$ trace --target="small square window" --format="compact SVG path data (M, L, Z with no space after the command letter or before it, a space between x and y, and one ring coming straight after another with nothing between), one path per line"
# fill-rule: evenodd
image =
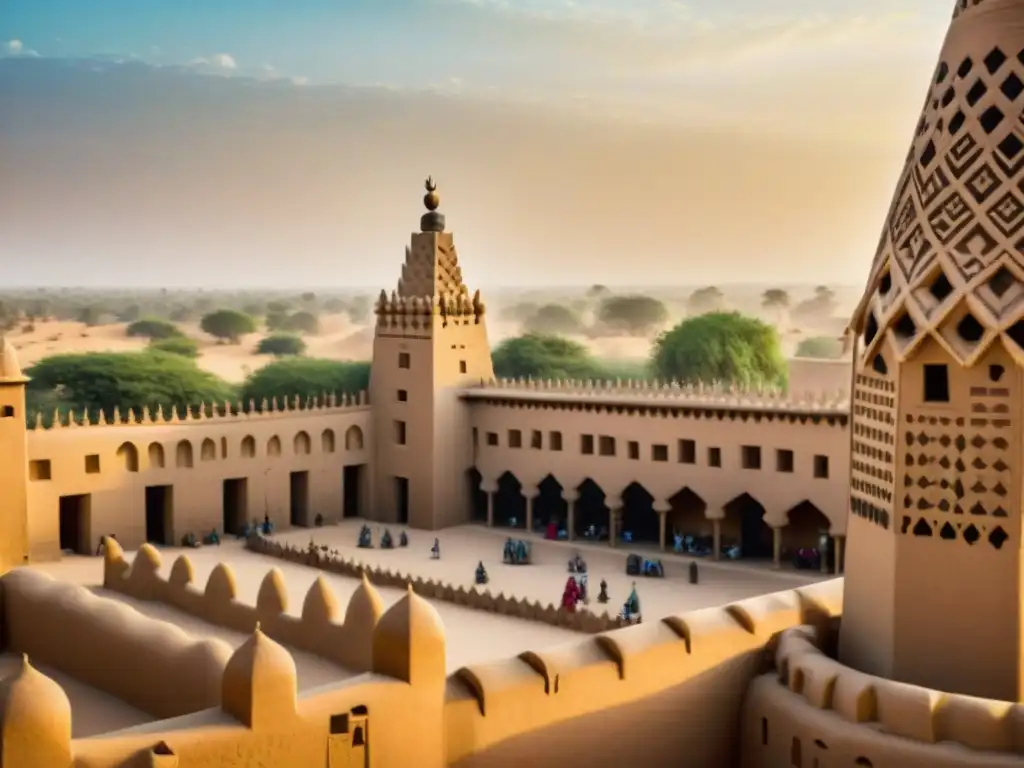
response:
M459 371L462 375L467 373L467 363L464 359L459 362Z
M581 453L584 455L593 455L595 451L594 439L594 435L581 435Z
M395 428L395 440L398 445L406 445L407 434L406 433L406 421L397 420L394 422Z
M814 477L817 479L829 479L829 457L824 455L814 455Z
M487 446L495 447L499 445L499 438L497 432L487 432L486 435Z
M761 469L761 448L758 446L742 446L741 450L742 468L757 470Z
M88 474L99 474L101 470L100 457L98 454L91 454L85 456L85 472Z
M46 481L50 480L52 476L51 471L51 464L50 460L33 460L29 462L29 476L31 481Z
M776 471L783 473L792 473L794 470L794 454L792 450L784 449L778 449L776 452Z
M5 418L14 418L15 414L15 410L13 406L5 405L0 410L0 417Z
M721 454L721 449L718 447L710 447L708 450L708 463L709 467L718 468L722 467Z
M549 447L551 451L563 451L562 434L560 431L551 431L549 434Z
M531 448L534 449L538 449L538 450L543 448L543 433L538 430L533 430L531 434Z
M614 437L608 436L599 436L599 455L607 457L614 457L616 454L616 441Z
M667 462L669 454L668 446L663 444L654 444L652 447L652 461L657 462Z
M631 460L640 460L640 450L638 441L629 441L627 446L628 458Z
M411 366L411 360L410 353L406 352L400 352L398 356L398 365L400 369L409 369Z
M678 440L679 463L690 464L696 464L696 444L694 440L684 439Z
M522 448L522 434L521 430L514 429L508 431L508 446L511 448Z
M399 389L397 392L397 398L398 402L408 402L408 394L407 390L403 389Z
M950 397L948 370L946 365L939 364L935 365L925 365L923 370L924 386L924 401L931 403L949 403Z

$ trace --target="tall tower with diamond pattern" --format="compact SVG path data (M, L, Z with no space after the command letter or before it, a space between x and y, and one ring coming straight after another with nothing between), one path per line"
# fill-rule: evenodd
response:
M858 337L854 379L851 494L844 612L840 640L840 660L863 671L936 689L1014 701L1024 698L1024 568L1022 564L1022 426L1024 391L1024 0L958 0L881 238L866 290L850 325Z
M427 211L420 219L420 232L413 233L397 287L390 295L382 291L376 307L376 323L370 387L374 426L372 516L377 520L429 530L470 521L469 471L473 465L473 439L467 403L459 398L459 391L472 383L494 378L484 316L485 308L478 291L471 296L462 276L452 234L445 230L445 217L437 210L440 200L433 181L428 178L424 200Z

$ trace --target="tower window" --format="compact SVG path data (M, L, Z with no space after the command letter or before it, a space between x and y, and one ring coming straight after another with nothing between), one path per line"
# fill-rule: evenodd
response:
M692 464L696 464L696 444L694 440L684 439L678 440L679 463Z
M397 392L397 400L400 402L407 402L408 398L408 394L407 390L403 389L399 389Z
M657 462L668 462L669 453L668 446L664 444L655 444L651 446L651 453L652 461Z
M616 441L614 437L610 436L599 436L599 455L609 457L614 457L616 454Z
M407 436L406 431L406 422L404 421L398 420L394 422L395 434L395 440L398 445L406 445Z
M595 451L594 446L595 441L593 435L585 434L581 436L581 453L584 455L593 455Z
M2 414L2 418L13 418L15 415L15 411L14 407L9 405L5 405L0 412Z
M827 479L829 476L829 457L824 455L815 455L814 460L814 477L818 479Z
M499 445L499 438L497 432L487 432L486 436L487 444L488 446L495 447Z
M404 369L409 369L411 366L411 360L410 353L406 352L400 352L398 356L398 364L399 368Z
M522 431L517 429L508 430L508 447L517 449L522 447Z
M721 449L717 447L710 447L708 450L708 466L715 468L719 468L722 466L721 455Z
M627 455L630 460L640 460L640 449L638 441L628 441L627 446Z
M923 375L924 379L924 401L930 403L949 402L950 398L949 388L948 367L943 364L924 365Z
M459 360L459 373L463 374L467 373L467 362L464 360Z
M792 473L794 470L794 451L787 449L777 449L776 454L776 471L783 473Z
M551 431L549 434L549 448L553 451L562 451L562 433L559 431Z
M761 448L757 446L741 446L741 464L743 469L752 469L757 470L761 469Z
M533 430L531 434L531 449L542 449L543 445L543 433L538 430Z

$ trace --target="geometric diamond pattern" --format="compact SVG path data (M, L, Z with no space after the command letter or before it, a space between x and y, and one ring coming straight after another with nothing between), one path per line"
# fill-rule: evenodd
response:
M870 316L873 333L862 339L858 369L865 370L885 344L899 363L907 359L925 337L939 340L961 365L970 366L998 340L1024 365L1024 345L1014 340L1023 326L1008 330L1024 318L1024 42L1016 25L991 25L982 36L971 30L968 18L983 0L959 0L946 38L882 232L864 295L851 320L851 329L863 335ZM956 328L968 317L969 339L962 339Z

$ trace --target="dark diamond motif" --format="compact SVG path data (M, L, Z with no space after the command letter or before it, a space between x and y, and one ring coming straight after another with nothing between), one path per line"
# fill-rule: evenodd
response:
M939 461L940 466L944 469L949 469L951 463L948 457L944 456Z
M974 545L980 538L980 534L977 528L972 524L967 526L963 533L964 540L970 545Z
M955 539L957 536L956 531L950 523L946 522L940 530L940 536L942 539L949 540Z
M918 465L923 466L927 465L930 461L929 457L924 453L918 455L917 461Z
M941 62L937 70L936 79L936 84L940 84L944 82L949 72L949 67L945 62Z
M952 136L958 133L963 126L966 118L962 111L958 110L949 121L949 132Z
M970 57L966 57L961 63L957 72L958 77L963 78L967 76L971 71L973 67L973 62Z
M1009 133L997 146L1000 152L1010 161L1014 160L1021 151L1024 150L1024 143L1013 133Z
M970 510L971 515L979 516L983 516L987 514L987 512L983 506L979 503L975 503Z
M1014 275L1004 266L1000 266L988 281L988 285L990 289L997 298L1001 298L1016 282Z
M913 533L916 536L922 536L931 537L933 533L931 526L924 518L920 518L914 526Z
M955 463L955 468L958 472L962 473L966 471L966 466L962 460L962 459L958 458Z
M959 515L963 515L964 511L961 506L957 504L954 509L954 514Z
M973 107L987 93L987 88L982 80L978 78L967 93L966 98L968 104Z
M922 153L919 161L921 166L925 167L929 166L934 159L936 154L936 149L933 142L930 139Z
M976 457L972 462L972 466L976 469L980 470L985 469L987 465L980 457Z
M918 434L917 439L918 443L922 445L927 445L931 441L929 436L923 432Z
M979 449L985 446L987 442L981 435L976 435L971 439L971 444L974 448Z
M976 494L981 494L987 492L987 488L981 481L977 481L971 488L972 492Z
M994 517L1000 517L1004 518L1008 517L1008 513L1005 509L1000 506L993 510L992 515Z
M958 500L963 499L965 495L964 488L962 483L960 479L958 478L955 483L954 488L954 492Z
M942 99L942 107L944 108L949 106L955 98L955 94L954 89L951 87L944 92ZM937 103L935 106L937 107Z
M1000 549L1009 538L1009 536L1001 527L997 526L990 534L988 538L991 545L996 549Z
M998 47L994 47L987 55L983 61L990 74L994 74L1006 61L1007 57Z
M966 447L966 439L961 435L956 438L956 447L959 452L963 452Z
M991 467L998 472L1003 472L1007 470L1008 466L1002 459L998 459Z
M984 111L980 117L980 123L987 134L993 133L1004 119L1004 114L994 104Z
M917 501L917 508L922 511L924 511L932 508L933 504L927 499L922 498Z
M926 489L932 485L932 482L925 477L923 476L918 478L917 483L918 487L922 489Z
M1024 84L1016 74L1012 73L1003 81L1000 87L1002 92L1011 101L1015 100L1024 90Z
M912 507L913 501L912 497L908 495L904 497L904 504L903 504L905 508L909 508Z
M1008 447L1008 441L1004 438L998 437L993 440L993 445L1000 450L1006 450Z
M908 446L912 446L914 443L914 437L913 433L908 431L906 434L906 441Z
M1002 497L1007 497L1008 493L1007 489L1001 483L997 483L997 485L991 490L996 494Z
M983 163L966 181L965 186L977 203L983 203L999 188L1002 182L1000 178L988 163Z
M915 462L913 455L907 452L905 459L907 466L914 466Z
M943 512L948 512L950 508L950 502L946 499L941 499L937 507Z
M951 438L945 434L941 436L939 441L941 446L945 448L951 444Z

